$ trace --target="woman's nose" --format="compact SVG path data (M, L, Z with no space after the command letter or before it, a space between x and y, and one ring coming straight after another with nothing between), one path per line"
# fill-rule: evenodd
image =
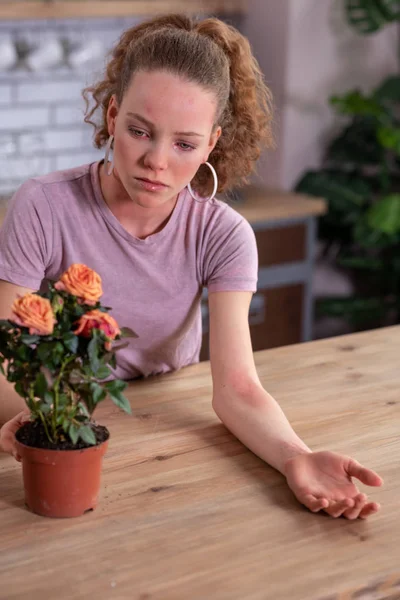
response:
M154 145L150 148L148 150L144 158L145 164L146 166L155 171L160 170L165 170L168 166L168 156L166 146L159 144L158 145Z

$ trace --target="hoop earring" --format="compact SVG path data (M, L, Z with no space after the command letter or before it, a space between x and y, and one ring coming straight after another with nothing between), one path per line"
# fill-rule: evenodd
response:
M216 194L218 187L218 179L217 174L214 168L209 162L202 163L206 165L210 168L210 169L212 173L214 181L214 186L213 190L212 195L204 200L201 200L206 202L212 200ZM195 196L191 187L191 183L188 183L187 187L190 194L195 201L200 201Z
M107 175L111 175L113 171L114 165L114 158L112 155L112 158L110 162L109 160L109 155L111 150L112 144L114 140L114 136L110 135L107 142L105 155L104 162L104 167L107 174ZM109 161L111 164L108 166Z

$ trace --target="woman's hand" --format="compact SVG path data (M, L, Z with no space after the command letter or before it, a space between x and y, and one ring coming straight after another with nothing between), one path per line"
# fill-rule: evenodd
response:
M24 410L3 425L0 430L0 447L3 451L13 455L16 460L20 462L21 458L18 454L16 449L15 438L15 434L20 427L25 423L30 420L30 413Z
M382 486L383 480L374 472L364 467L352 458L327 451L322 451L297 455L286 462L285 467L285 474L289 486L294 493L299 502L303 504L313 512L323 510L333 517L343 516L349 519L366 518L379 510L380 505L374 502L367 502L367 496L359 491L352 481L352 476L358 479L363 483L370 486Z

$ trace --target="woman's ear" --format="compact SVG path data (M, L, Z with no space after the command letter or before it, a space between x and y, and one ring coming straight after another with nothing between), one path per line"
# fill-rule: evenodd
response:
M116 98L115 94L111 96L108 107L107 112L107 125L108 131L110 135L114 135L115 133L115 121L118 114L118 107Z
M205 161L207 161L209 156L215 147L220 136L221 136L222 130L220 126L218 126L211 134L207 150L208 152L207 157L206 155Z

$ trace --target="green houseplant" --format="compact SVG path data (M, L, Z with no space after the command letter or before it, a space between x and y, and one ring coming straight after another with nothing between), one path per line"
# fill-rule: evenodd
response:
M328 202L328 213L321 219L319 233L326 253L333 253L337 265L349 273L354 285L355 293L348 297L321 298L317 304L318 314L345 317L357 329L396 323L400 320L400 77L394 76L387 79L369 95L356 90L331 98L331 105L349 120L344 128L329 146L321 168L306 172L296 186L298 191L326 198Z
M345 0L345 8L348 21L358 32L364 35L374 33L389 24L400 19L400 0Z
M30 420L19 429L16 436L18 450L22 458L26 503L33 511L50 516L74 516L93 508L96 504L100 477L101 459L107 447L109 432L105 427L96 424L92 418L96 406L108 396L121 409L130 414L130 405L123 392L127 384L117 379L110 380L111 368L116 366L116 351L125 345L113 346L115 341L128 336L137 336L134 332L126 328L121 329L109 313L110 308L101 304L102 289L100 276L85 265L74 264L63 274L58 282L49 284L47 292L28 293L14 301L9 319L0 321L0 370L24 399L31 416ZM86 492L80 499L77 490ZM95 489L90 488L91 478Z

